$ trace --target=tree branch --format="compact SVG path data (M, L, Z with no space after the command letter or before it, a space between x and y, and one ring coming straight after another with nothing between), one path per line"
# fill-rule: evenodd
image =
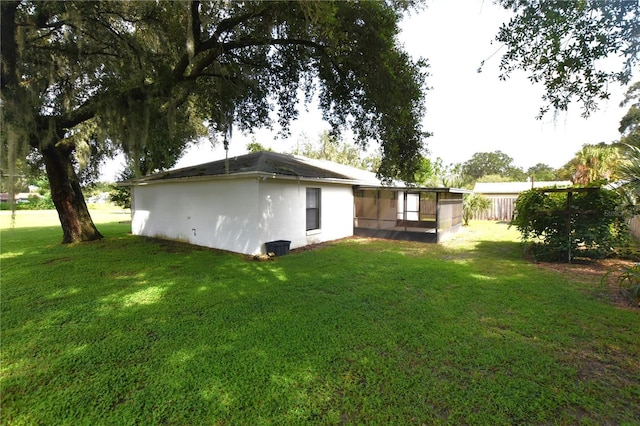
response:
M297 45L309 47L318 50L322 53L327 56L325 46L310 40L302 39L290 39L286 38L284 39L265 39L261 40L257 39L244 39L228 42L222 44L223 51L239 49L247 47L262 46L282 46Z
M119 58L120 56L116 53L109 52L111 46L105 46L99 49L100 50L90 51L80 50L77 45L68 45L63 48L59 46L51 45L42 45L38 46L34 46L34 50L54 52L76 57L83 56L105 56Z
M258 17L264 17L268 10L268 8L263 8L258 10L235 16L222 20L218 25L212 36L209 40L214 40L217 42L220 37L222 33L227 32L237 26L251 19Z
M150 87L135 87L123 93L115 94L107 90L99 93L95 94L80 106L66 113L63 113L56 116L45 116L39 115L37 118L37 126L38 132L34 132L29 142L32 147L40 148L41 140L36 133L44 134L51 128L58 139L62 139L67 130L95 117L98 113L99 107L107 98L112 102L134 100L144 100L146 97L146 90Z
M191 33L193 38L194 48L194 53L201 41L201 23L199 11L200 5L200 1L195 0L191 2Z
M194 33L194 40L195 44L192 58L189 54L189 52L185 52L176 64L172 73L173 81L177 82L184 78L184 74L191 62L193 57L213 49L219 49L220 42L219 39L222 34L247 21L256 17L264 16L268 8L263 9L224 19L219 23L211 37L201 42L199 36L196 40ZM200 2L193 2L191 9L191 21L200 23L199 12L199 8L195 7L194 3L198 3L198 7ZM217 50L215 54L207 53L207 59L200 61L204 63L214 60L220 54ZM194 73L190 72L188 76L192 77Z
M15 37L15 28L16 30L15 18L18 2L5 2L1 2L0 19L0 37L2 41L0 44L1 67L0 76L0 90L4 91L6 87L13 87L17 82L17 76L16 71L17 47Z
M226 52L243 49L248 47L265 46L293 46L291 45L304 46L313 49L329 61L340 78L344 80L346 76L342 71L339 65L331 55L327 51L325 46L319 43L310 40L302 39L285 39L280 38L262 39L249 38L223 43L217 43L211 47L205 56L199 58L197 62L186 76L181 76L179 81L196 78L202 74L206 68L213 64L217 58ZM206 43L211 45L211 39Z
M339 65L331 55L327 51L325 46L319 43L310 40L302 39L268 39L262 40L246 39L222 44L222 52L248 47L259 46L288 46L295 45L308 47L313 49L319 53L325 58L328 59L332 66L341 78L342 79L346 78Z

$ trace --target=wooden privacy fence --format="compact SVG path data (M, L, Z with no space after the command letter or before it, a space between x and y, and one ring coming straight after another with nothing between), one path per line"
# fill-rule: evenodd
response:
M474 215L473 220L486 220L511 221L515 207L516 198L512 197L488 197L492 203L490 208L484 211ZM630 232L632 236L640 239L640 215L636 215L630 221Z
M632 236L637 237L635 238L640 238L640 215L638 215L633 217L630 221L630 229Z
M492 202L491 207L484 211L474 215L473 219L478 220L487 220L510 221L513 215L516 197L492 197L488 196L487 198Z

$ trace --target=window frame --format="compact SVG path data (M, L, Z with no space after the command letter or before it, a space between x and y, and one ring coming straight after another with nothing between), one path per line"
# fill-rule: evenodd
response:
M321 229L321 209L322 205L321 200L321 188L317 187L306 187L306 206L305 227L307 232L317 231ZM315 192L316 203L316 207L309 207L310 201L309 196L310 192ZM314 223L310 224L309 219L309 215L311 211L315 211L314 216Z

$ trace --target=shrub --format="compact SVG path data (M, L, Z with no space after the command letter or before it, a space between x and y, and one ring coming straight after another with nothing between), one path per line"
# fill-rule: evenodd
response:
M18 204L18 209L33 210L47 210L56 209L49 192L47 193L43 196L29 196L29 203L22 203Z
M131 208L131 189L128 187L120 187L113 183L111 190L109 191L110 199L113 203L122 208L127 209Z
M131 188L127 186L120 186L117 184L111 184L109 192L111 201L115 204L125 209L131 208ZM125 181L134 178L135 174L131 168L126 168L121 171L117 177L118 181Z
M544 190L534 189L521 193L516 201L515 216L512 223L518 230L536 259L547 261L570 261L575 257L603 258L614 253L615 247L627 244L629 237L628 221L629 215L623 208L623 200L617 192L600 188L594 188L573 193L570 209L567 209L568 192L548 192Z
M48 210L55 209L55 205L54 205L49 193L47 193L43 196L34 195L30 195L27 202L17 202L15 205L15 210ZM10 210L12 206L8 203L2 203L0 206L0 210Z
M474 193L465 196L463 202L463 222L464 226L467 226L469 221L474 215L479 213L487 209L491 206L491 200L488 199L480 194Z

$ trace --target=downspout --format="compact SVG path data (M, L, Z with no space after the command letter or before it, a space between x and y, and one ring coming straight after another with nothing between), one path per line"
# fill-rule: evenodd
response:
M232 138L234 110L232 109L226 113L225 120L224 144L225 154L225 174L228 175L229 173L228 152L230 139Z
M229 171L228 152L228 143L225 139L224 150L225 148L225 174L228 175L229 175Z

